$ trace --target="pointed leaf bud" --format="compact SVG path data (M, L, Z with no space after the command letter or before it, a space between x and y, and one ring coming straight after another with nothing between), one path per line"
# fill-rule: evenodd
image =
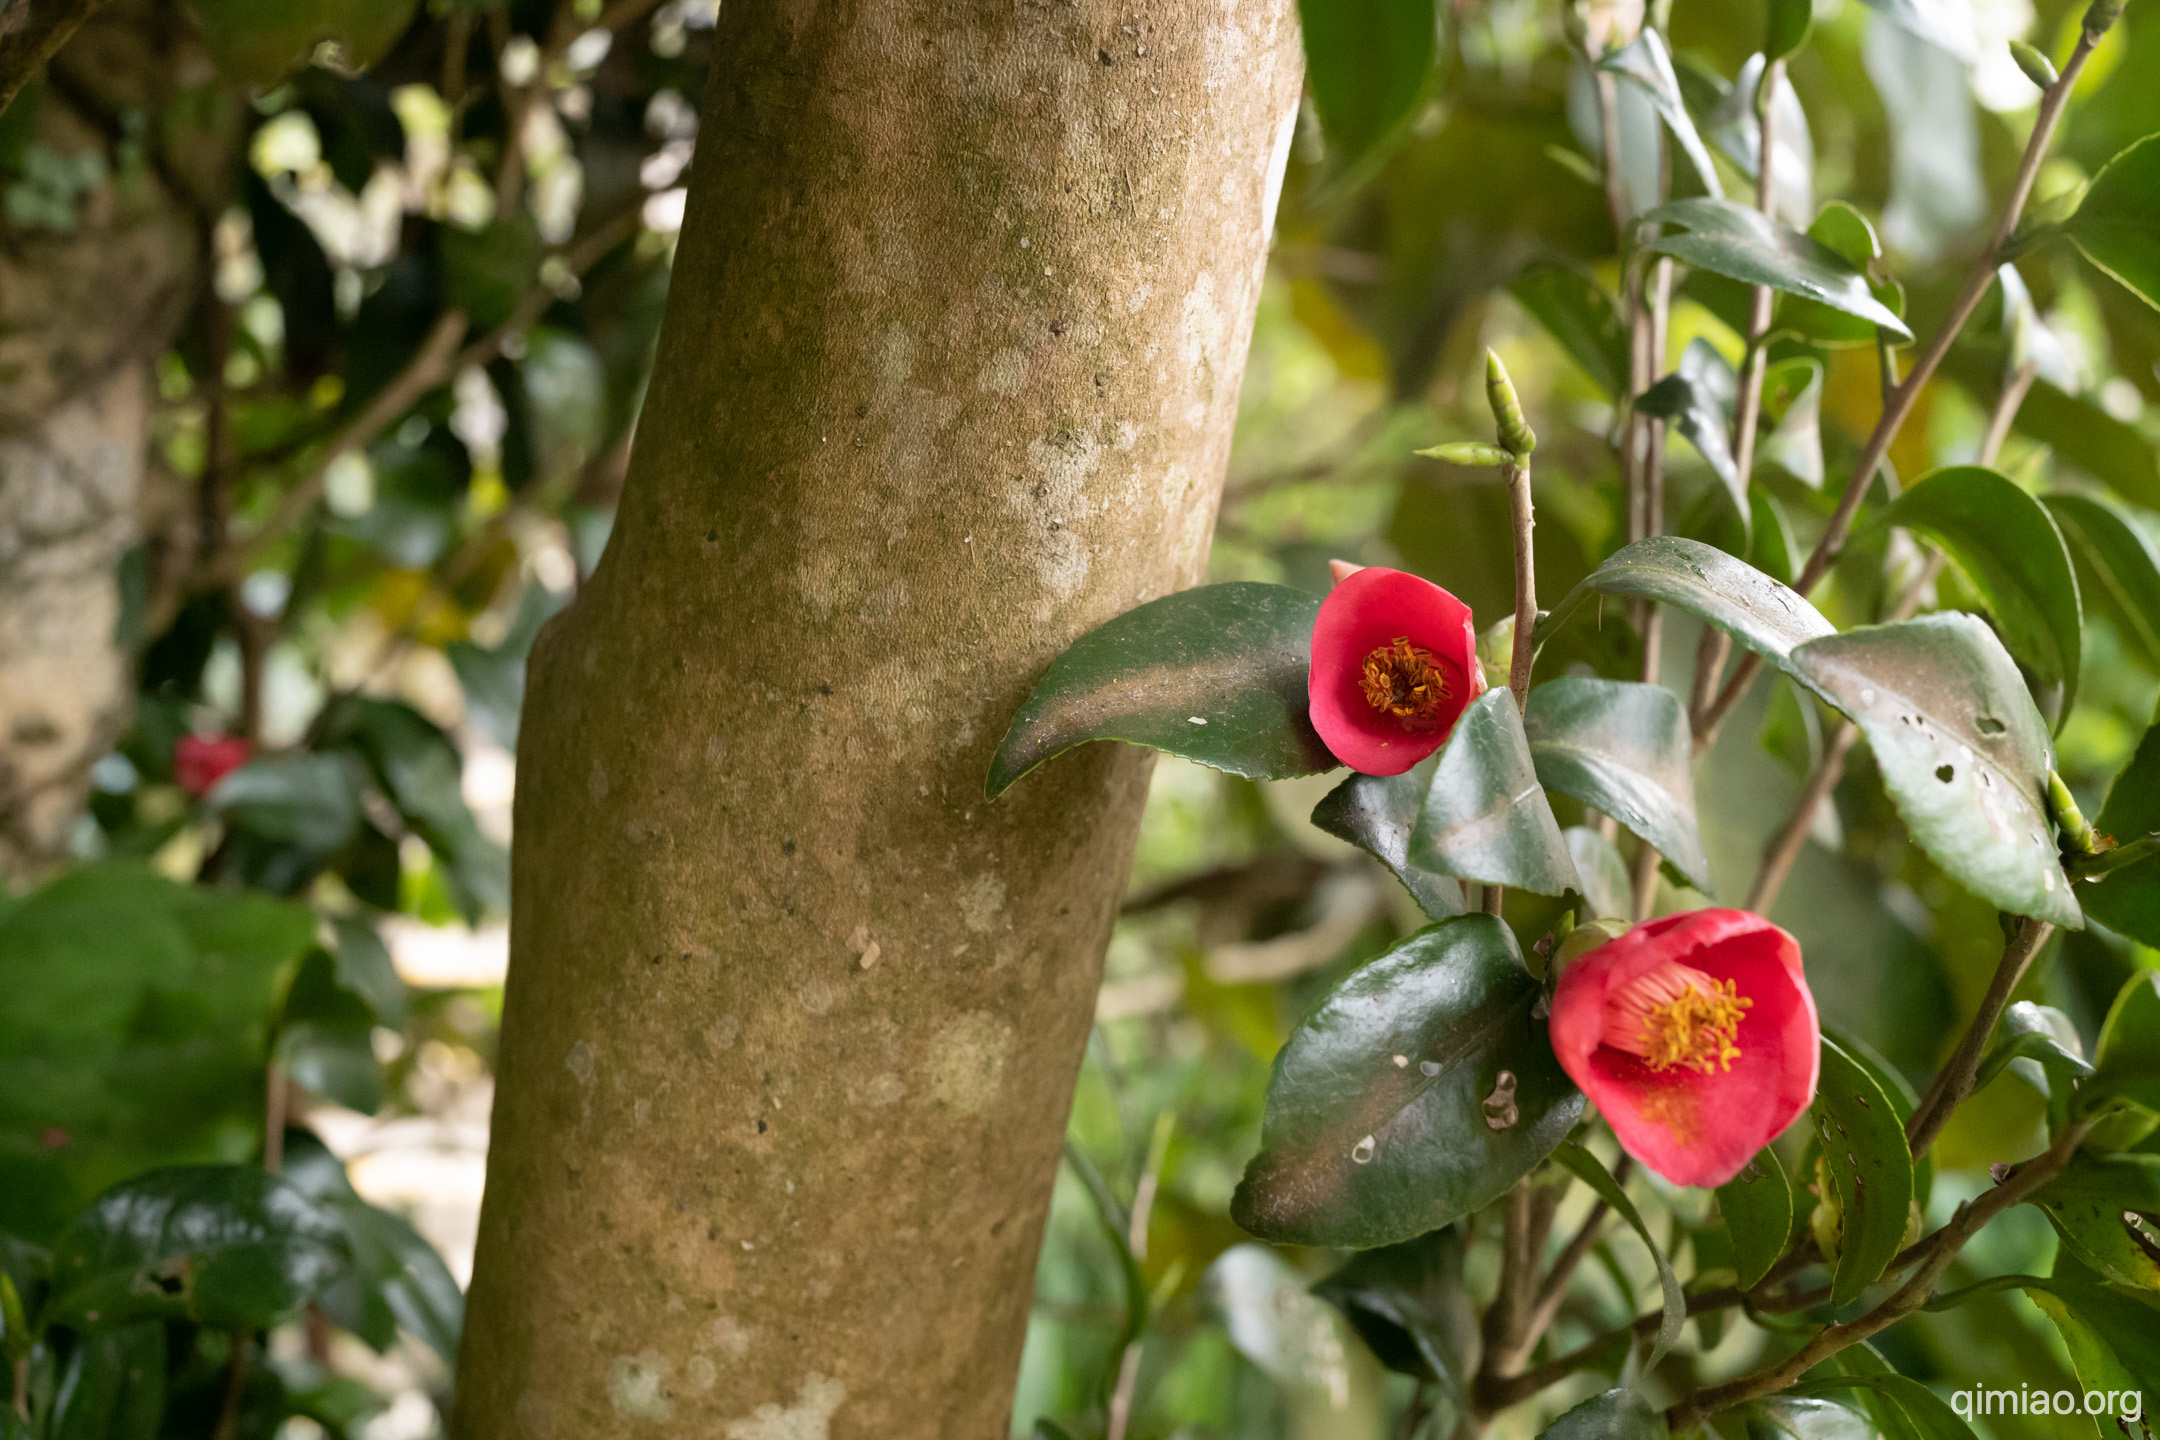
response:
M2009 43L2011 53L2022 72L2040 89L2047 90L2055 84L2059 77L2057 69L2045 54L2025 41L2012 39Z
M1535 448L1536 436L1524 417L1515 389L1497 353L1487 349L1487 393L1501 445L1517 459L1529 455Z

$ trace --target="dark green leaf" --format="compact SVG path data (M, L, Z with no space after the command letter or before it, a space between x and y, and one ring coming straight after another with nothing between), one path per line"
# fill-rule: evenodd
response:
M54 1249L50 1318L80 1330L103 1329L145 1319L184 1318L225 1329L257 1329L281 1321L327 1289L351 1264L350 1248L337 1217L289 1183L254 1166L199 1166L153 1171L105 1191L71 1224Z
M1398 878L1429 917L1440 920L1464 912L1461 883L1420 868L1408 861L1408 844L1438 762L1437 755L1398 775L1385 777L1353 773L1317 805L1310 818L1317 828L1361 847L1376 857Z
M1437 43L1436 12L1430 0L1301 0L1299 7L1306 53L1306 78L1337 175L1354 179L1367 175L1401 136L1423 99L1432 75Z
M1840 1208L1842 1236L1832 1282L1832 1304L1848 1304L1878 1278L1902 1246L1913 1198L1913 1161L1900 1120L1889 1096L1862 1064L1831 1039L1823 1037L1817 1098L1810 1110Z
M1238 581L1183 591L1143 604L1082 637L1052 662L1014 718L992 764L986 790L993 799L1035 766L1082 743L1109 738L1150 747L1252 778L1285 778L1327 770L1337 764L1311 726L1308 711L1310 640L1319 600L1287 587Z
M475 332L487 332L505 323L539 282L539 270L548 250L533 219L521 208L505 214L477 231L448 225L439 232L441 271L448 300L465 311Z
M2160 508L2160 452L2137 428L2114 417L2094 403L2065 392L2043 378L2032 384L2014 420L2016 430L2051 447L2062 461L2083 470L2126 499L2149 508Z
M344 846L357 832L361 817L358 789L347 760L333 754L307 754L256 760L225 776L208 799L233 822L267 840L286 843L312 855L326 855Z
M1512 692L1496 688L1466 707L1438 758L1408 847L1411 863L1435 873L1490 884L1502 884L1550 896L1581 888L1572 860L1540 784Z
M1758 652L1812 689L1816 684L1792 664L1792 649L1804 642L1836 634L1829 622L1795 591L1712 546L1675 536L1658 536L1633 543L1612 555L1538 623L1536 635L1541 645L1596 595L1649 599L1677 607L1713 625Z
M1548 1156L1580 1115L1583 1100L1557 1063L1536 1010L1542 991L1522 965L1512 934L1497 917L1467 914L1421 930L1351 976L1304 1020L1275 1060L1260 1145L1233 1200L1232 1217L1254 1235L1284 1243L1364 1247L1391 1244L1444 1226L1492 1201Z
M1863 1068L1888 1097L1899 1124L1908 1128L1920 1098L1905 1076L1862 1040L1837 1024L1825 1024L1822 1029L1844 1050L1848 1057ZM1924 1154L1916 1160L1914 1170L1914 1196L1924 1211L1931 1193L1933 1173L1931 1157Z
M2136 522L2113 501L2096 496L2056 492L2042 497L2077 562L2081 600L2107 614L2125 643L2143 659L2148 669L2160 672L2160 553Z
M1973 1431L1940 1397L1916 1380L1887 1370L1878 1373L1817 1378L1795 1386L1788 1393L1803 1397L1848 1390L1872 1391L1892 1404L1909 1427L1909 1433L1923 1440L1973 1440Z
M1663 1414L1631 1389L1615 1388L1585 1401L1561 1416L1541 1434L1541 1440L1664 1440L1668 1433Z
M1796 51L1806 42L1813 16L1811 0L1770 0L1764 52L1772 60L1782 59Z
M379 1351L388 1351L401 1328L429 1345L447 1365L454 1364L464 1309L463 1296L442 1258L403 1218L366 1203L351 1189L343 1164L312 1134L302 1129L287 1130L284 1175L294 1186L339 1217L355 1261L320 1297L324 1311L337 1323Z
M2043 795L2054 758L2046 729L2013 662L1985 623L1969 614L1943 613L1809 641L1792 652L1793 665L1811 685L1859 724L1875 756L1887 789L1913 838L1953 879L1999 908L2078 928L2083 918L2061 868Z
M1593 1189L1638 1235L1650 1253L1657 1269L1662 1293L1661 1322L1643 1369L1652 1372L1677 1342L1686 1319L1686 1297L1662 1249L1625 1190L1593 1153L1570 1140L1557 1147L1552 1158Z
M263 88L306 66L320 43L329 42L340 48L345 66L364 69L385 54L411 21L418 0L188 0L207 48L222 71L232 79Z
M2029 1202L2041 1208L2077 1259L2112 1281L2150 1290L2160 1289L2160 1155L2144 1154L2097 1155L2081 1151L2064 1171L2035 1192Z
M1773 428L1758 441L1758 462L1776 467L1812 489L1821 489L1825 479L1820 428L1820 410L1824 371L1821 362L1807 357L1794 357L1767 367L1764 380L1764 413Z
M1630 918L1632 911L1632 881L1626 862L1612 843L1596 830L1579 826L1566 829L1563 834L1584 886L1582 894L1591 911L1589 918Z
M1646 248L1746 284L1766 286L1827 305L1909 340L1912 334L1901 318L1875 297L1864 274L1824 244L1745 205L1719 199L1701 197L1670 202L1643 214L1643 221L1681 226L1681 232L1650 243Z
M2160 971L2138 970L2122 988L2110 1008L2100 1034L2094 1057L2094 1072L2082 1089L2082 1109L2089 1112L2103 1099L2127 1099L2150 1110L2160 1111Z
M555 592L536 582L527 587L516 619L504 639L490 650L463 640L444 647L464 693L468 716L502 745L515 751L524 695L527 656L543 624L569 602L568 592Z
M1600 61L1599 68L1626 78L1647 95L1688 158L1698 182L1710 197L1723 194L1714 163L1685 106L1664 39L1655 29L1646 26L1631 44Z
M1680 697L1661 686L1570 675L1533 689L1524 722L1539 783L1610 815L1654 847L1695 887L1710 894L1713 884L1696 823L1690 728Z
M2148 1421L2160 1404L2160 1310L2134 1295L2111 1287L2060 1279L2026 1283L2026 1293L2061 1331L2080 1383L2088 1390L2135 1390L2142 1393L2141 1413Z
M1883 253L1876 230L1865 214L1845 200L1832 200L1825 203L1807 231L1810 236L1837 254L1855 269L1864 270Z
M383 1100L383 1075L371 1044L377 1015L364 999L338 984L335 963L327 953L318 949L307 957L289 989L275 1053L289 1077L304 1088L363 1114L374 1114Z
M1667 420L1697 449L1725 487L1744 523L1749 515L1745 484L1739 475L1730 444L1732 413L1738 382L1731 367L1708 341L1698 338L1689 342L1677 371L1660 379L1641 395L1635 404L1643 413Z
M1466 1400L1479 1341L1477 1308L1464 1280L1461 1237L1451 1227L1400 1244L1361 1252L1313 1287L1313 1293L1339 1308L1378 1358L1392 1370L1443 1383L1458 1406Z
M2112 158L2092 179L2076 212L2063 228L2087 259L2153 306L2160 309L2160 135L2148 135Z
M2160 856L2152 856L2113 871L2081 889L2088 910L2103 924L2145 945L2160 947ZM2125 769L2115 779L2096 823L2097 830L2123 844L2160 831L2160 715L2156 715Z
M1510 293L1555 339L1605 397L1617 400L1629 390L1630 361L1627 328L1615 302L1587 272L1568 266L1541 263L1526 270L1510 285Z
M165 1411L167 1351L165 1326L153 1320L82 1335L63 1369L53 1399L48 1431L50 1440L157 1440Z
M2031 1078L2042 1082L2039 1088L2053 1092L2092 1074L2094 1068L2083 1059L2075 1025L2063 1011L2021 1000L2010 1005L2001 1019L1999 1036L1976 1070L1974 1089L1985 1086L2014 1061L2027 1061L2032 1067Z
M366 1000L382 1023L394 1027L403 1024L407 1008L406 988L374 927L362 919L341 917L332 921L336 937L336 983Z
M2067 715L2075 700L2082 639L2082 612L2073 563L2047 508L2014 482L1994 470L1978 466L1955 466L1935 470L1912 485L1883 513L1884 522L1922 531L1942 545L1976 584L2009 648L2031 671L2043 696L2061 687L2059 713Z
M364 758L405 821L444 862L443 874L454 902L469 923L476 923L484 912L508 908L508 856L499 844L485 836L461 795L462 758L448 735L407 704L362 697L346 697L326 712L320 726L324 743L352 745Z
M1793 1195L1782 1164L1774 1151L1766 1146L1733 1180L1717 1189L1718 1208L1732 1239L1733 1257L1740 1289L1752 1288L1783 1253L1792 1229Z

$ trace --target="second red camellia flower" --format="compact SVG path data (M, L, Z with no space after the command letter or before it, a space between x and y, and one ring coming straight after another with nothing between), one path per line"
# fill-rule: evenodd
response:
M1309 686L1310 715L1318 734L1340 761L1364 774L1393 775L1406 771L1445 742L1462 711L1484 690L1470 608L1441 587L1408 573L1382 567L1363 567L1343 577L1322 603L1313 633Z
M1814 1099L1820 1059L1820 1027L1796 940L1780 928L1749 912L1714 908L1654 919L1577 958L1558 977L1549 1030L1559 1062L1606 1119L1625 1151L1676 1185L1715 1187L1733 1179L1760 1149L1792 1123Z
M254 747L245 739L226 735L200 736L190 734L181 737L174 746L173 765L174 780L189 794L198 798L206 796L225 776L246 763L252 756Z

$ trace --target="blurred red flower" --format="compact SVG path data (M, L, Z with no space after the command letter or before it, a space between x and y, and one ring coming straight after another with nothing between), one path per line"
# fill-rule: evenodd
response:
M1461 713L1484 690L1470 608L1447 591L1419 577L1384 567L1348 569L1323 602L1313 631L1309 684L1310 715L1316 730L1336 757L1356 771L1391 776L1407 770L1444 743Z
M191 734L180 738L174 746L173 772L176 782L191 795L198 797L206 796L223 777L246 763L252 757L254 746L247 739L225 735L198 736Z
M1675 1184L1714 1187L1731 1179L1813 1101L1821 1041L1817 1014L1794 937L1754 913L1711 908L1652 920L1580 956L1559 975L1549 1030L1560 1063L1608 1121L1626 1152Z

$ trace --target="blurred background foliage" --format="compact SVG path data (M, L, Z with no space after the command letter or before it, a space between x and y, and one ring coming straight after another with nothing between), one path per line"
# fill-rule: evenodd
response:
M183 1275L114 1330L7 1331L12 1386L58 1435L418 1438L438 1433L478 1200L503 961L509 814L524 651L605 546L664 299L717 0L430 0L425 6L202 0L183 20L211 58L152 109L121 110L92 142L59 142L34 81L0 118L10 232L64 238L92 208L187 160L210 176L185 186L203 264L175 338L158 358L142 531L119 571L136 696L58 860L17 873L0 918L0 1266L17 1295L55 1305L160 1237L92 1200L167 1187L236 1227L225 1277ZM1214 551L1213 576L1325 588L1329 557L1405 566L1450 587L1488 624L1511 610L1505 492L1487 473L1411 458L1412 449L1485 432L1475 356L1501 352L1539 429L1537 564L1548 604L1625 540L1610 385L1538 323L1534 278L1555 264L1619 283L1579 34L1625 4L1465 0L1389 7L1363 42L1312 23L1313 88L1292 151ZM1413 1392L1309 1286L1342 1257L1253 1245L1227 1219L1277 1048L1313 1000L1423 918L1385 871L1305 820L1329 781L1260 784L1162 760L1080 1078L1014 1413L1015 1434L1362 1438L1409 1434ZM2019 36L2062 59L2083 10L2058 0L1944 0L1970 31L1963 59L1899 26L1917 7L1816 0L1812 42L1792 60L1813 196L1846 198L1876 221L1920 334L1945 310L2015 165L2038 95L2005 48ZM1860 750L1773 911L1801 939L1825 1019L1923 1085L1993 970L1998 920L1909 843ZM2028 488L2104 487L2160 543L2160 315L2063 245L2019 261L2051 355L2000 460ZM1703 762L1699 812L1720 898L1735 903L1825 742L1824 717L1782 683L1761 683ZM2059 765L2091 814L2154 714L2160 674L2150 617L2110 608L2095 588ZM2160 12L2135 2L2088 67L2035 200L2044 215L2155 121ZM2070 1383L2055 1331L2014 1293L1887 1333L1881 1347L1910 1376ZM2011 341L1990 301L1890 456L1903 477L1976 455ZM1668 30L1685 98L1715 145L1723 100L1765 31L1759 0L1676 0ZM2036 1149L2045 1098L2009 1081L1983 1090L1938 1143L1934 1219L1985 1184L1987 1164ZM2098 929L2059 938L2027 987L2092 1034L2123 980L2160 956ZM1657 1292L1647 1252L1626 1234L1604 1241L1553 1331L1564 1348L1627 1320ZM1878 414L1876 356L1866 347L1822 350L1821 470L1845 475ZM1840 626L1868 622L1920 554L1886 529L1855 542L1816 601ZM1746 293L1697 273L1677 296L1665 369L1694 341L1739 360ZM1711 468L1676 444L1666 508L1674 529L1741 550ZM1987 1231L1953 1275L2048 1270L2054 1234L2022 1209ZM1547 667L1633 675L1641 646L1618 606L1554 644ZM1758 487L1757 528L1810 545L1835 496L1779 471ZM1697 1380L1733 1374L1760 1352L1764 1333L1738 1318L1667 1361ZM1673 1206L1675 1260L1716 1268L1684 1241L1699 1200L1638 1177ZM1591 1381L1502 1417L1494 1434L1529 1436ZM1473 1293L1493 1285L1496 1236L1472 1233L1464 1261ZM1665 679L1685 694L1694 635L1671 619ZM2047 1421L1994 1417L1989 1434L2038 1439ZM1954 568L1939 580L1941 604L1972 603Z

